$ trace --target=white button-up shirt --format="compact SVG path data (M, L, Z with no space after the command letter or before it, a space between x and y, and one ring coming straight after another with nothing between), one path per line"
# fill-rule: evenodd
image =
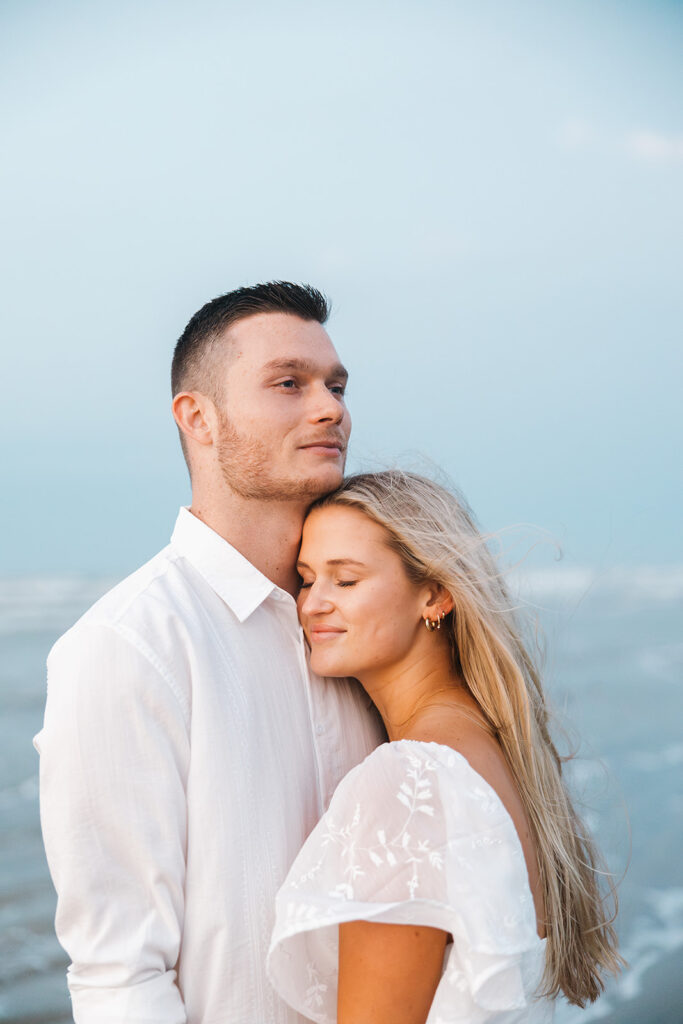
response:
M265 960L274 920L274 897L299 849L327 805L339 780L385 737L364 693L354 681L315 678L308 669L307 651L292 597L278 588L211 529L182 508L169 546L101 599L55 644L48 661L48 693L44 726L34 742L41 756L41 818L48 860L58 896L56 931L72 961L68 976L76 1024L291 1024L303 1020L279 999L265 977Z

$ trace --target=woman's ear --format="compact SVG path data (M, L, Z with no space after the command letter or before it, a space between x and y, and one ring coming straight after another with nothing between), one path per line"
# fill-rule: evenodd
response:
M436 619L443 614L447 614L453 610L454 602L451 594L446 588L439 584L434 583L428 586L426 590L423 611L430 619Z

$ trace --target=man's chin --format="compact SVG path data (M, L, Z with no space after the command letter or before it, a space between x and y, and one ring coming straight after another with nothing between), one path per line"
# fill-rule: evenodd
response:
M336 464L329 464L325 466L321 466L313 473L306 474L301 481L302 484L306 490L311 495L313 500L323 496L337 489L343 481L344 475L344 469L343 465Z
M242 497L270 502L299 502L309 505L338 488L343 480L343 467L329 465L320 467L313 473L299 474L283 477L270 477L264 473L246 476L236 473L223 471L224 478L231 488Z
M342 472L332 473L327 473L292 481L279 487L275 487L270 495L263 495L275 500L292 501L300 501L309 505L337 489L342 484L343 476Z

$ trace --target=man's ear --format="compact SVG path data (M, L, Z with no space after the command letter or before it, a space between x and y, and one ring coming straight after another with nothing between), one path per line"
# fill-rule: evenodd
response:
M211 445L214 439L215 410L212 402L208 397L198 392L181 392L174 396L172 404L172 410L174 418L179 428L187 439L206 446Z
M448 590L439 584L433 583L426 588L425 597L424 612L430 619L437 619L440 613L447 614L453 610L454 604L452 596Z

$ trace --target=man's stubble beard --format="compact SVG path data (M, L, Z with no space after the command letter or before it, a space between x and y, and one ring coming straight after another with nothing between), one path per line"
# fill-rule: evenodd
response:
M257 439L243 436L222 411L219 415L219 435L216 447L218 462L224 480L232 490L243 498L279 502L312 502L335 489L342 480L332 486L326 485L320 480L302 478L298 480L279 476L269 468L269 449Z

